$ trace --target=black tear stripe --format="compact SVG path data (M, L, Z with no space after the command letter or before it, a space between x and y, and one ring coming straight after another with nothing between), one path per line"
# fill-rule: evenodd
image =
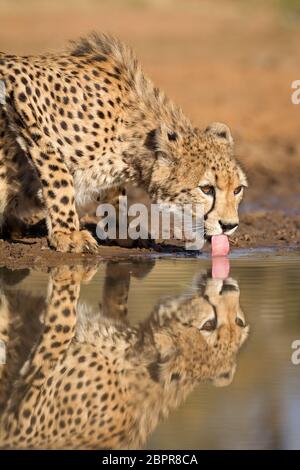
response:
M217 309L215 305L211 302L208 295L206 294L205 293L204 298L209 304L212 308L214 313L214 319L216 323L216 329L218 325L218 318Z
M204 216L204 220L207 220L208 215L212 212L215 206L216 196L215 192L214 191L213 202L212 207L210 209Z
M212 306L214 313L215 317L216 325L218 325L218 319L217 310L216 306L211 303L209 304Z
M234 285L230 284L224 284L224 282L221 290L220 295L222 295L227 292L238 292L238 288Z

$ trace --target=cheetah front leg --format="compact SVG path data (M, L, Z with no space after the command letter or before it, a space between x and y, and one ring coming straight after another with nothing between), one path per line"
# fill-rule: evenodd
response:
M57 151L37 123L34 112L26 113L22 107L8 94L4 82L0 81L0 109L5 115L18 143L30 159L35 168L41 183L43 198L47 214L48 238L50 246L58 251L79 253L84 252L97 252L97 242L88 231L79 229L79 218L75 208L74 187L72 176L66 165L62 154Z
M73 178L64 162L63 156L57 153L50 142L47 141L38 129L31 128L25 132L29 134L25 139L26 147L39 176L42 186L43 199L47 210L47 216L48 238L50 246L60 252L72 252L76 253L97 251L97 242L87 230L79 230L79 220L75 205Z
M38 429L39 422L35 419L35 415L41 415L40 410L45 408L45 400L43 391L47 389L49 394L55 373L60 370L59 361L64 358L74 338L76 326L76 313L81 283L88 282L94 275L97 270L96 266L85 267L81 266L62 266L52 270L49 282L47 307L45 313L43 331L39 340L32 350L21 370L18 379L15 383L5 409L0 418L0 438L1 446L13 443L16 448L21 441L24 447L27 439L32 437Z
M36 387L43 382L45 378L58 359L64 355L73 339L76 325L76 309L80 291L81 283L88 282L94 275L97 270L96 266L86 267L79 265L77 266L62 266L52 269L49 281L47 308L45 313L43 333L37 345L31 352L30 356L22 368L21 374L26 382L31 383L34 377Z
M5 212L7 208L8 204L9 196L9 186L7 174L7 165L5 155L5 148L4 144L5 128L6 125L4 113L0 106L0 232L2 232L2 227L5 220Z
M97 242L87 230L79 230L79 220L75 205L74 190L73 179L66 166L62 157L55 152L52 145L46 144L44 153L36 146L30 149L30 153L38 169L42 184L43 192L43 196L47 209L47 224L49 233L48 236L50 246L61 252L73 252L77 253L86 252L97 252Z

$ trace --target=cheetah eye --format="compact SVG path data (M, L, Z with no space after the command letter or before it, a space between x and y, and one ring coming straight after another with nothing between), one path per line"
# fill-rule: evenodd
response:
M207 332L213 331L215 330L217 326L217 322L216 318L214 318L212 319L207 321L201 326L200 331L209 331Z
M238 195L242 190L243 188L242 184L241 186L238 186L234 191L234 195Z
M210 185L207 185L203 186L199 186L201 190L204 194L212 196L212 194L213 196L215 191L214 186Z

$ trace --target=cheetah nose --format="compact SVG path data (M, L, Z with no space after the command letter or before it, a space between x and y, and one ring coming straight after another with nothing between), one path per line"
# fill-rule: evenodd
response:
M223 231L223 233L225 233L231 231L237 227L238 225L238 223L225 223L220 220L219 223Z

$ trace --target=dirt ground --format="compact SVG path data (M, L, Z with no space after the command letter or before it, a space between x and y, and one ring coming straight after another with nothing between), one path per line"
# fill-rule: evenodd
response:
M148 74L180 105L197 126L203 127L212 121L224 121L230 126L236 143L236 154L249 176L249 185L241 210L241 226L232 240L232 249L240 248L273 247L279 249L300 249L300 138L300 105L291 104L292 81L299 79L300 39L300 15L291 6L299 3L281 1L249 2L234 0L199 1L195 0L101 1L92 0L36 1L32 0L16 1L0 0L1 27L0 32L0 49L17 53L37 53L62 49L68 40L88 33L93 30L111 32L129 43L137 52ZM51 265L68 260L88 259L87 255L61 255L48 249L46 239L37 232L34 237L11 241L0 241L0 264L14 267L26 265ZM148 249L125 249L105 246L99 248L99 259L123 256L145 256L174 252L169 248L158 246Z

